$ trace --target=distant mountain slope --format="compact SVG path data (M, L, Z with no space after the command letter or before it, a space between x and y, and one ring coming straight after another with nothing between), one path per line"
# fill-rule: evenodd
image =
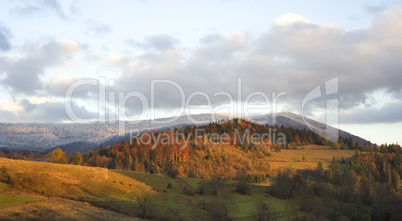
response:
M79 150L83 148L80 144L96 145L98 148L101 143L108 143L109 140L114 140L119 137L124 138L124 136L119 136L120 130L119 122L113 123L53 123L18 123L14 124L10 123L0 123L0 149L6 149L21 150L44 151L49 150L55 147L64 146L80 146ZM168 122L174 118L164 118L153 120L124 122L125 128L122 134L129 136L131 130L134 135L141 132L160 129L167 129L176 127L180 125L198 125L205 124L217 120L227 119L230 116L226 114L218 114L212 117L208 114L201 114L197 115L191 115L191 119L186 116L182 116L172 122Z
M309 130L314 129L312 130L320 134L325 131L330 139L331 140L337 140L339 135L345 138L351 137L354 142L358 142L360 144L364 144L368 142L368 141L362 138L331 126L324 124L314 120L308 118L304 118L306 122L314 128L311 128L307 125L305 123L302 116L297 114L291 113L278 113L276 114L270 114L253 117L251 118L254 122L262 124L275 125L294 128L299 129L304 129Z
M120 133L119 122L111 123L76 123L66 124L58 123L54 124L46 123L20 123L16 124L6 123L0 123L0 148L4 149L21 150L48 151L55 148L60 147L64 150L72 153L79 152L84 152L98 147L102 144L106 146L115 144L128 139L131 135L135 135L149 131L164 130L175 128L183 128L190 125L200 125L207 124L213 121L218 121L233 118L228 114L216 114L212 116L209 114L200 114L196 115L182 116L171 122L172 118L157 119L151 122L150 120L125 122L125 128L121 136ZM257 123L297 128L298 129L310 129L304 122L302 116L291 113L279 113L274 115L271 114L251 117L251 120ZM342 130L338 130L339 135L347 138L351 136L355 143L356 141L363 145L367 140L351 134ZM325 129L326 125L310 119L305 120L316 128ZM333 136L337 130L337 128L329 127L332 132L328 134L330 138L338 138Z

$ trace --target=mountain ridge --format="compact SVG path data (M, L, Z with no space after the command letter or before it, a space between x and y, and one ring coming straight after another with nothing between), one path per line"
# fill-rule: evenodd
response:
M367 140L339 129L327 125L308 118L304 118L298 114L290 113L280 113L246 117L239 115L233 115L222 113L208 114L184 115L179 117L172 122L166 123L166 122L176 118L161 118L153 120L135 121L119 121L112 123L29 123L0 123L0 148L10 150L50 151L55 148L59 147L68 152L83 152L97 148L102 144L105 146L119 143L123 140L127 140L133 135L138 135L147 131L167 130L175 128L183 128L189 126L193 126L204 125L216 121L238 118L249 120L255 123L291 127L298 129L314 130L304 123L306 122L318 129L315 132L320 134L324 129L322 128L328 128L328 137L332 140L337 139L338 134L347 138L351 137L353 141L362 144L367 143ZM119 127L124 122L124 131Z

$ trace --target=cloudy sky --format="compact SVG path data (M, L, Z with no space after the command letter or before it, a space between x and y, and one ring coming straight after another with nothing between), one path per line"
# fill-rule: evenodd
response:
M303 110L306 116L325 122L326 100L339 99L339 127L345 130L377 143L402 143L402 43L402 1L279 1L240 0L200 1L135 1L131 0L109 1L5 0L1 0L0 19L0 122L71 122L66 112L66 102L72 104L72 109L77 117L87 120L95 117L129 119L149 117L143 110L153 110L156 117L172 116L180 112L180 105L183 101L202 109L184 108L185 113L199 113L211 111L245 114L245 109L237 111L223 108L231 96L236 104L250 103L261 107L248 113L255 115L276 112L292 112L300 114ZM318 86L325 96L325 83L336 78L338 85L334 94L317 98L303 105L303 101L307 94ZM70 87L72 94L71 99L64 96ZM165 82L152 85L154 80ZM263 96L270 100L267 106Z

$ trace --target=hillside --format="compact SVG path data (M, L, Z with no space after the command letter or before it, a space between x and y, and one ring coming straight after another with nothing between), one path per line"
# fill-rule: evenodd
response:
M75 123L65 124L57 123L53 124L35 123L20 123L16 124L6 123L0 123L0 149L17 150L42 151L48 151L53 149L59 147L68 152L73 153L79 152L84 153L88 150L96 149L102 144L106 146L121 142L123 140L128 140L130 136L130 131L135 131L135 134L161 130L169 130L175 128L183 129L187 126L195 126L204 125L216 121L230 119L235 117L227 114L216 114L212 116L209 114L197 114L199 115L182 116L172 122L165 123L172 118L157 119L151 122L150 120L140 121L124 122L125 127L125 133L119 136L119 123L123 122L109 123ZM304 123L300 115L289 113L277 113L274 120L274 115L264 115L251 117L255 123L274 125L310 130ZM344 131L329 126L331 132L337 132L342 136L347 138L352 137L353 141L362 144L367 143L367 140L353 135ZM306 120L316 128L325 128L326 125L310 119ZM330 138L338 138L330 136L337 133L329 133Z
M45 198L47 199L28 203L21 203L17 205L0 209L0 220L75 220L88 220L111 221L137 221L142 219L121 214L108 210L93 206L87 203L57 198ZM20 195L13 194L9 194L13 199Z
M317 159L325 158L328 162L336 152L337 159L346 158L352 155L355 149L363 147L357 146L349 139L340 137L339 141L335 144L309 130L264 125L238 119L228 121L222 121L206 125L165 131L149 132L137 137L109 146L94 150L83 155L83 165L102 167L112 169L120 169L144 172L167 174L171 176L184 176L216 180L234 180L237 175L238 171L247 170L250 182L260 182L276 173L276 169L289 167L285 164L280 164L276 162L287 162L287 156L280 154L281 151L286 152L294 158L296 154L306 153L291 161L299 160L307 168L314 168L318 162ZM335 152L331 149L341 149ZM296 169L303 169L302 165ZM302 159L304 155L308 160Z
M141 182L117 172L101 168L77 166L18 160L0 158L0 220L40 219L73 220L139 220L131 216L126 216L124 212L122 215L118 208L114 206L112 202L126 202L129 206L135 202L136 196L143 195L153 196L157 194L151 187ZM2 183L5 180L8 184Z
M279 113L275 114L270 114L252 117L253 122L262 124L275 125L294 128L296 129L303 130L301 129L312 130L304 121L302 116L297 114L291 113ZM353 141L362 144L369 142L367 140L347 132L319 122L308 118L304 118L308 124L309 124L321 134L325 131L330 139L336 141L339 135L346 138L352 137Z
M147 193L151 192L151 188L145 184L112 171L102 168L88 167L60 164L19 160L13 160L0 158L0 168L7 171L9 183L16 187L21 187L44 196L61 197L75 199L117 200L128 200L129 194L135 194L139 192ZM120 184L121 182L125 184Z
M37 177L44 181L40 185L6 185L0 181L0 220L7 220L125 220L140 220L136 217L141 216L137 196L145 196L152 200L146 209L153 212L146 216L157 219L182 220L211 220L208 208L205 208L205 204L216 199L215 195L194 195L193 191L197 189L198 183L211 182L206 180L185 178L173 178L163 175L158 175L146 173L68 165L52 164L48 163L6 159L0 159L0 168L5 168L11 177ZM230 183L225 183L229 188L231 194L242 209L234 212L235 216L242 220L249 220L252 209L251 205L260 200L265 198L260 189L248 196L236 193ZM278 208L285 208L285 201L277 199L273 199L277 204Z

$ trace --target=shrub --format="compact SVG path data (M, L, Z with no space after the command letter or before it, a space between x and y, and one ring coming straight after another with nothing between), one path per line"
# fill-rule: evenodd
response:
M8 182L9 185L15 188L20 187L22 186L23 182L22 176L21 175L23 174L18 174L16 175L10 175Z
M265 156L269 156L272 154L269 153L269 149L268 148L264 150L263 153Z
M168 189L172 189L173 187L171 183L170 182L167 186Z
M197 188L196 193L202 195L204 195L206 192L206 187L205 183L200 183Z
M244 170L242 171L238 171L236 175L237 184L236 185L236 191L243 194L249 194L250 190L250 188L248 184L248 175L246 171Z
M9 183L10 176L7 169L4 166L0 168L0 182L7 183Z
M183 188L183 193L188 196L194 196L194 194L191 190L186 187Z
M257 158L263 158L264 157L264 153L260 152L257 153Z
M143 194L136 196L136 202L138 203L139 207L139 213L142 219L143 218L149 218L149 212L151 211L152 205L151 207L153 199L149 196Z
M276 197L285 199L286 198L290 198L292 195L292 190L293 192L291 181L290 173L288 172L279 172L275 178L275 180L271 187L271 193Z
M255 204L255 209L252 214L254 218L254 220L261 221L268 221L279 220L279 216L278 212L274 210L272 206L267 202L261 201L260 201Z
M224 190L222 190L218 192L217 198L213 199L210 201L209 210L211 216L213 220L232 220L230 215L231 213L234 209L236 205L233 196L228 192Z

